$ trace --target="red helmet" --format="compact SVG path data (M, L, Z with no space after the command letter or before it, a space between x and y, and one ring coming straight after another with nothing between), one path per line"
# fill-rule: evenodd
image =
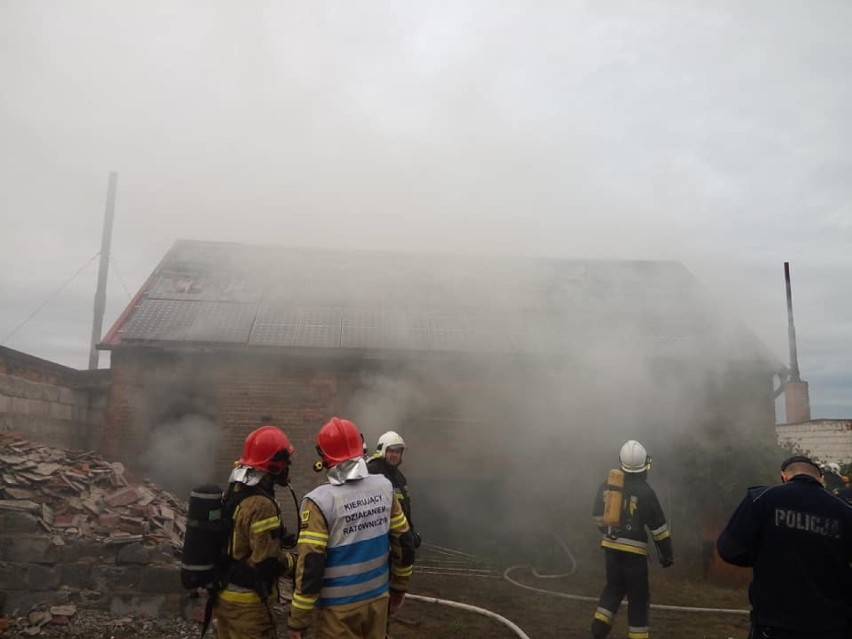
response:
M333 416L326 424L322 426L317 436L317 452L321 456L326 467L330 468L344 461L364 456L364 439L357 426L351 421Z
M266 425L251 432L244 441L243 450L239 463L275 475L281 474L285 470L288 460L295 450L284 432L276 426Z

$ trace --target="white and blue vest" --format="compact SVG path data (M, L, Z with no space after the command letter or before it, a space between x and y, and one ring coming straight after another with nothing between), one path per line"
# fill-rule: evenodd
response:
M380 475L370 475L356 481L349 481L341 485L323 484L306 495L322 511L329 528L329 537L323 583L318 605L323 606L341 605L374 598L387 592L389 588L389 539L391 512L393 503L393 487L385 477Z

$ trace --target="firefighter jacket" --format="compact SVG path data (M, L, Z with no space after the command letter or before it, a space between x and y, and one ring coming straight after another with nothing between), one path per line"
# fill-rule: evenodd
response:
M717 541L717 549L721 558L732 564L753 568L753 580L749 589L753 624L803 633L820 633L852 628L852 508L827 492L816 478L806 475L796 475L786 483L768 488L764 486L752 487L734 512Z
M340 485L324 484L305 495L300 512L301 521L297 547L298 555L294 590L288 621L289 628L300 630L307 628L310 622L310 612L315 606L330 608L356 607L369 600L386 596L389 589L406 592L411 574L414 558L413 537L399 502L395 497L390 482L381 475L369 475Z
M604 493L607 483L603 482L598 490L593 509L593 517L603 536L600 547L643 555L648 555L648 536L645 529L646 525L658 549L661 562L666 563L673 559L673 552L669 529L663 512L656 494L646 481L646 473L626 473L622 496L621 520L619 527L603 525Z
M372 457L367 463L368 470L372 474L380 474L385 476L391 483L394 490L394 494L399 501L413 534L417 537L416 529L411 514L411 502L408 490L407 479L398 467L387 463L386 459L382 457Z
M230 497L237 503L233 508L231 532L227 551L231 561L224 579L226 585L218 596L223 600L236 603L258 603L264 598L275 596L275 583L279 577L293 574L296 559L280 546L283 529L279 508L272 495L259 488L248 488L240 484L236 484L237 495ZM238 494L243 490L252 491L251 495L246 497Z

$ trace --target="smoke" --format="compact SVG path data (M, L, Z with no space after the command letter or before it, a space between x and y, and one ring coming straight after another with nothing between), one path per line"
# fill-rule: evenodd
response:
M372 451L378 434L396 429L409 444L402 467L409 480L418 530L427 540L494 555L540 554L539 542L553 545L552 532L582 551L594 548L597 532L591 521L592 500L608 470L618 465L617 452L626 439L640 439L654 458L648 481L655 487L685 556L699 563L707 541L747 485L774 479L773 469L781 454L774 441L772 371L779 366L765 348L743 328L715 310L691 275L677 264L623 264L587 262L578 272L578 282L557 291L545 275L553 268L570 270L578 264L526 264L515 260L512 269L488 270L483 279L470 278L470 291L456 280L443 292L463 308L472 300L499 318L500 327L524 327L523 348L501 353L470 352L436 357L413 355L400 361L366 364L345 413L360 425Z
M145 390L139 389L142 400L137 417L135 437L139 443L139 455L133 465L141 470L147 478L183 499L196 486L210 481L214 473L221 435L203 375L198 371L192 372L181 369L168 373L164 371L155 377L155 383Z

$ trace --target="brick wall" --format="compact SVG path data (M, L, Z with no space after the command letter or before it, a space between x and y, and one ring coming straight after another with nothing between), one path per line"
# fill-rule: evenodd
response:
M110 376L110 370L82 371L69 368L0 346L0 432L15 431L36 442L64 448L77 449L91 449L99 439Z
M239 457L245 436L260 425L263 415L285 430L296 449L292 472L294 487L301 495L323 478L310 469L316 458L314 443L317 430L325 420L342 410L341 400L348 397L353 371L339 361L293 360L261 354L230 353L179 353L140 349L125 349L112 354L113 383L106 410L103 435L99 448L107 457L123 461L133 471L148 475L156 482L179 495L195 485L206 481L224 485L234 460ZM157 450L158 459L151 459L151 450Z
M117 615L143 612L153 617L181 613L188 602L186 594L181 585L178 564L169 548L154 548L135 543L120 545L107 545L83 539L65 539L44 534L35 516L22 512L0 510L0 614L10 614L14 611L25 612L37 604L59 605L71 603L81 607L108 610Z
M793 445L798 449L824 462L837 462L844 464L852 462L852 420L835 420L821 419L795 424L787 424L776 426L780 445Z

